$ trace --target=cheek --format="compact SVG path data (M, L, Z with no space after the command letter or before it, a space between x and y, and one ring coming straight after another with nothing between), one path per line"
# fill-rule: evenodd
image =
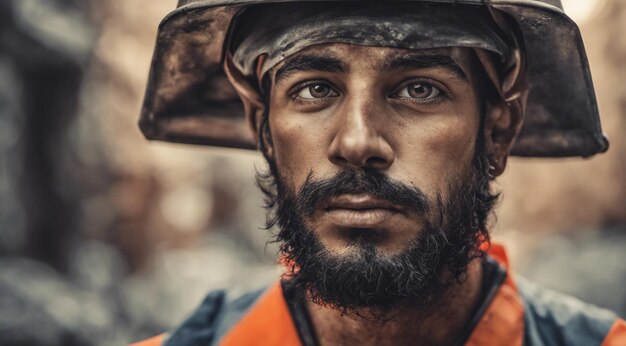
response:
M473 155L477 131L477 123L473 122L464 121L464 118L457 118L452 121L439 123L435 125L436 129L434 130L427 147L429 151L433 152L436 157L440 158L440 165L447 164L441 168L447 167L453 173L455 167L460 168L469 163Z
M274 154L274 159L283 179L293 188L302 186L307 177L311 171L319 171L319 166L322 164L325 157L323 148L318 136L315 135L320 130L311 127L284 112L280 112L271 113L269 124L272 135Z
M478 114L466 114L461 116L457 115L439 115L432 118L420 120L419 126L406 126L402 137L402 143L398 143L397 175L402 176L402 180L409 181L414 185L420 187L432 198L438 193L442 193L445 198L449 181L464 174L472 163L478 127Z

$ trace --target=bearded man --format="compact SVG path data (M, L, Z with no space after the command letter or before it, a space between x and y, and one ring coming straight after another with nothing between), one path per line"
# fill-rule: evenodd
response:
M508 272L505 250L489 241L487 220L498 197L489 184L504 171L509 153L524 156L590 156L606 150L608 143L601 132L592 85L578 29L563 13L559 1L444 1L346 2L196 1L184 1L162 22L140 126L148 138L179 142L259 149L268 162L268 171L257 176L267 202L269 228L277 225L284 276L273 287L234 298L222 291L209 294L199 309L174 332L146 341L142 345L494 345L626 345L626 323L612 313L534 286Z

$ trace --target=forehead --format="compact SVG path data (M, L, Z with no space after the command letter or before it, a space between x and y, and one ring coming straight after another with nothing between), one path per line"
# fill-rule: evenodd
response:
M475 69L478 65L476 56L471 48L458 47L433 49L406 49L387 47L370 46L340 43L330 43L310 46L288 57L270 70L271 75L275 76L287 73L312 70L349 73L359 71L378 72L386 72L399 69L435 68L446 69L452 74L468 79L475 74Z

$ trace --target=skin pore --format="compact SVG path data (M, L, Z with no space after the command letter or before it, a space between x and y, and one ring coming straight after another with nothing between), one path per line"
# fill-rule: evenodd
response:
M486 111L484 122L485 146L495 165L503 165L520 121L512 118L503 105L495 104L482 109L480 74L479 64L470 49L455 48L419 51L340 44L327 44L308 48L287 59L271 70L271 90L269 100L269 134L264 136L266 156L274 162L285 184L291 191L298 192L309 178L326 179L347 168L376 171L404 184L417 187L431 200L449 198L449 181L462 178L472 164L482 111ZM447 287L441 299L425 307L408 300L383 322L345 315L331 307L308 302L308 308L320 345L413 345L417 344L446 345L454 343L468 321L479 297L482 273L479 261L471 261L464 280ZM313 212L305 221L325 249L335 256L349 256L353 250L350 230L374 229L381 234L375 245L380 256L393 256L405 250L409 242L417 237L422 230L424 216L366 195L348 195L332 199ZM259 129L265 105L246 85L237 81L226 65L226 70L242 98L248 115ZM501 172L505 167L497 166L496 171ZM446 277L445 269L440 276Z

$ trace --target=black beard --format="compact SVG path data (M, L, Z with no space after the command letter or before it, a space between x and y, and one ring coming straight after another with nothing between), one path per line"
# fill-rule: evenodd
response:
M429 305L446 287L455 282L462 282L470 260L484 255L478 246L490 238L485 222L498 196L490 194L486 155L479 142L476 148L474 162L461 177L448 182L449 197L446 202L439 194L432 202L417 188L392 180L384 174L373 170L344 169L330 179L313 181L311 173L297 195L284 184L274 163L269 161L270 173L258 174L257 180L266 197L268 213L267 227L280 226L274 241L281 243L280 252L289 267L290 284L304 290L313 302L334 308L344 314L378 318L394 310L403 302L410 299L413 304ZM312 230L307 227L304 220L313 213L318 205L329 198L347 193L356 194L366 193L404 207L424 218L417 237L407 244L407 249L396 255L381 255L375 247L383 232L375 229L357 229L349 231L349 251L342 255L334 255L325 248ZM448 275L443 279L441 275L444 269Z

